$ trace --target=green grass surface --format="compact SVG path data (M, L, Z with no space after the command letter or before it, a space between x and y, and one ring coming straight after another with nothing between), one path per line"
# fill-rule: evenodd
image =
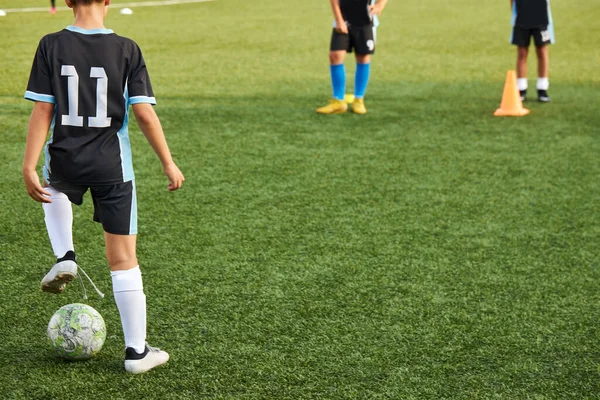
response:
M0 19L0 168L4 183L0 196L0 398L13 399L598 399L600 391L599 298L600 96L599 10L596 0L552 2L558 43L551 48L551 104L526 103L532 114L522 118L496 118L491 115L499 105L506 71L514 67L515 51L509 44L509 2L433 1L390 1L382 18L367 96L368 115L320 116L313 111L330 97L327 55L332 18L327 1L221 0L204 4L135 8L132 17L110 12L106 26L139 42L148 64L161 117L173 155L187 178L183 190L169 194L158 160L135 125L131 130L139 203L139 255L148 301L148 341L171 352L169 365L139 377L123 372L123 338L104 255L101 227L91 221L91 198L75 210L75 243L82 266L108 295L103 301L92 295L87 302L101 312L108 326L107 344L97 358L86 362L64 363L53 356L44 331L53 312L64 304L81 301L81 291L75 282L60 297L41 293L38 284L53 262L40 205L27 198L20 171L30 105L23 97L33 56L40 37L71 23L71 13L11 13ZM5 0L1 8L38 7L44 2ZM535 58L530 58L530 87L535 88ZM346 62L351 87L354 66L350 56Z

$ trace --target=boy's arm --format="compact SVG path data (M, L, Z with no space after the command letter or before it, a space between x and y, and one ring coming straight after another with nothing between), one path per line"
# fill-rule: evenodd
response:
M39 202L46 203L50 203L50 193L43 189L38 175L36 171L38 161L44 145L52 119L54 111L54 104L43 102L35 102L29 123L24 158L22 167L22 171L27 191L30 197Z
M369 6L369 11L372 16L377 15L377 16L381 14L381 13L385 7L388 1L389 0L377 0L375 4Z
M179 189L185 179L182 173L172 159L160 121L151 104L143 103L139 103L132 106L135 117L143 133L160 160L165 174L169 180L168 190L173 191Z
M342 14L339 2L339 0L330 0L330 2L334 17L335 21L335 30L340 33L348 34L348 28Z

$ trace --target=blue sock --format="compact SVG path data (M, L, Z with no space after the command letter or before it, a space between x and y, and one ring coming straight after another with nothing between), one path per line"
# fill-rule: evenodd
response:
M363 98L365 94L367 87L369 79L370 73L370 63L360 64L362 63L357 63L356 69L355 78L354 92L355 98Z
M345 95L346 75L345 71L344 64L339 64L337 65L330 65L330 71L333 90L333 97L339 100L343 100Z

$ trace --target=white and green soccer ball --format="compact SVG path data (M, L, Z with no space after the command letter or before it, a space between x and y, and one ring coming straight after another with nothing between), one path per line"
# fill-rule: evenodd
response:
M76 303L66 305L57 310L48 324L47 333L55 352L61 357L71 360L85 360L91 358L100 351L106 338L106 328L105 323L101 315L93 308L85 304Z

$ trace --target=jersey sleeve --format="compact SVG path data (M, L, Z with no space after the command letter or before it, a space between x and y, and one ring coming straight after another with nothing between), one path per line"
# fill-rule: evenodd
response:
M48 62L45 42L43 38L39 44L34 58L27 87L25 94L25 99L50 103L55 104L56 100L52 89L51 74L50 67Z
M135 45L133 50L130 74L128 78L128 84L129 104L133 104L146 103L155 105L156 103L145 61L141 51L137 45Z

